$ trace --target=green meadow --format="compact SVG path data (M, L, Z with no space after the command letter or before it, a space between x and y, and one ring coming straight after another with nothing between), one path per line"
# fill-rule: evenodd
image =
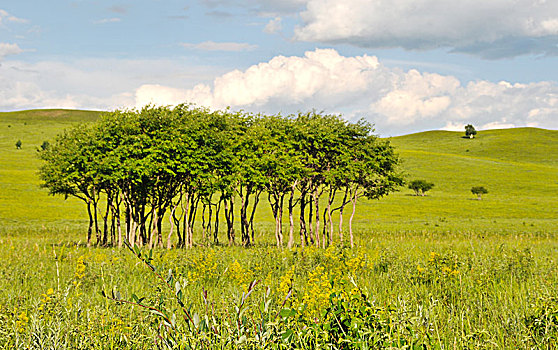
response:
M49 196L47 190L39 188L37 148L73 124L95 122L101 112L50 110L0 113L0 346L8 349L121 348L140 349L163 348L190 349L204 348L445 349L555 349L558 345L558 131L531 128L479 131L475 139L463 138L464 132L434 131L389 138L399 155L405 180L423 179L435 185L424 197L405 187L383 199L359 202L355 219L356 249L343 247L279 249L272 246L274 222L268 203L262 203L256 214L256 246L249 248L200 245L195 248L130 252L127 248L84 247L88 216L82 201ZM480 201L469 190L476 185L489 189Z

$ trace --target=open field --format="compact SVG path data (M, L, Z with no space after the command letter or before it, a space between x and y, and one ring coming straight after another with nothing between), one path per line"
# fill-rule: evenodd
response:
M257 246L248 250L238 247L197 247L192 250L154 251L154 262L165 275L171 268L182 286L184 302L202 321L189 330L172 295L128 249L84 247L75 243L84 240L87 223L84 205L76 200L48 196L46 190L38 188L36 148L73 123L94 121L99 112L63 111L36 111L32 112L0 113L0 311L0 345L6 348L152 348L163 341L158 336L175 337L182 347L231 347L311 348L341 339L349 340L338 348L382 348L412 346L417 349L530 348L556 348L558 333L558 131L529 128L481 131L474 140L462 138L463 133L435 131L392 138L408 180L424 179L436 185L425 197L417 197L406 187L382 200L360 202L355 219L358 249L352 250L339 248L281 250L269 247L273 240L273 218L267 203L263 203L256 214ZM148 304L177 315L176 330L159 331L161 318L136 306L113 302L99 295L104 290L110 297L115 287L122 298L145 297ZM490 192L479 202L470 192L471 186L485 185ZM241 299L252 280L261 280L241 307ZM236 307L247 308L242 319ZM22 140L22 150L15 149L16 140ZM207 291L209 307L204 303L203 290ZM363 344L349 342L366 338ZM291 296L284 301L291 286ZM205 321L209 330L202 331Z

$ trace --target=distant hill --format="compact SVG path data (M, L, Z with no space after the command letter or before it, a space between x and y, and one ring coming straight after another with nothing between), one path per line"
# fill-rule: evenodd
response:
M465 132L437 131L429 131L391 138L392 144L405 151L427 152L433 154L439 153L483 159L488 159L524 163L530 163L554 165L558 165L558 130L549 130L537 128L513 128L493 130L479 131L474 139L463 138Z
M81 122L89 122L97 120L103 112L99 111L69 110L63 109L39 109L35 110L31 110L11 112L0 112L0 120L7 121L48 121Z

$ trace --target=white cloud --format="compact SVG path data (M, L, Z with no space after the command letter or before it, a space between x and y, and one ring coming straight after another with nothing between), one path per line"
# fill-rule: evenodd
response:
M2 25L4 21L4 20L9 22L18 23L28 23L28 20L16 17L8 13L7 11L0 9L0 25Z
M224 70L170 60L130 60L108 59L85 59L67 63L52 61L42 61L35 63L7 60L0 65L0 110L5 111L35 108L72 108L105 110L135 106L136 100L135 92L138 87L146 83L153 84L159 83L168 86L193 86L201 81L209 81Z
M552 81L527 84L514 84L507 82L494 83L486 81L475 81L464 85L455 77L409 70L391 69L384 66L374 56L343 57L334 50L316 50L299 57L277 56L269 61L250 67L244 71L236 70L217 77L212 84L199 84L191 89L179 89L153 85L142 86L136 92L136 106L152 103L164 105L191 102L214 108L223 108L230 106L236 109L270 113L289 113L313 109L322 110L328 113L342 113L348 118L366 117L376 124L378 131L399 134L418 130L441 129L462 130L462 126L469 123L485 128L511 126L537 125L548 128L558 128L558 85Z
M107 18L93 21L94 24L101 24L116 23L121 22L121 18L115 17L111 17L113 18Z
M220 42L206 41L198 44L186 43L181 44L183 47L206 51L226 51L233 52L244 51L248 51L256 49L259 46L246 43L226 42Z
M402 47L408 49L428 49L445 47L458 51L467 52L489 58L495 58L532 53L558 53L558 1L515 0L512 4L506 0L463 0L459 1L433 0L308 0L305 11L301 12L302 24L295 28L295 39L305 41L316 41L330 43L348 43L365 47Z
M24 50L21 49L17 44L13 43L0 43L0 60L6 56L11 55L16 55L22 53Z
M515 124L510 123L506 123L504 118L504 120L500 121L496 121L485 124L479 129L483 129L486 130L493 129L498 129L511 128L515 127Z
M271 34L277 33L277 32L281 31L282 27L282 21L281 17L275 17L268 22L264 28L264 32Z

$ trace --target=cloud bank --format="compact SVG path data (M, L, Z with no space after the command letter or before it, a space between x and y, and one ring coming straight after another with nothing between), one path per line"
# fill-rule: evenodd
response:
M279 113L291 113L312 109L323 110L328 113L342 113L348 118L365 118L376 124L378 130L383 133L397 134L426 129L452 129L470 123L486 128L522 126L536 126L558 129L558 86L553 82L542 82L526 84L514 84L504 81L497 83L479 80L464 85L455 77L411 70L406 71L384 67L375 56L344 57L333 49L309 51L302 57L277 56L269 61L250 67L244 71L236 70L217 77L212 84L199 84L190 89L186 89L150 84L143 85L136 90L136 106L142 106L148 103L163 104L176 104L187 101L214 108L232 107L256 112Z
M520 84L502 81L497 83L481 80L463 83L451 75L443 75L416 70L404 70L387 67L375 56L344 57L331 48L306 52L303 56L278 56L243 70L215 73L214 68L186 64L168 60L84 60L71 63L50 62L26 63L4 59L0 66L0 111L35 108L69 108L109 110L117 108L141 107L149 103L168 105L191 102L212 108L232 108L256 112L288 114L315 109L327 113L340 113L349 119L364 118L375 124L378 132L383 135L397 135L416 131L434 129L462 130L465 124L471 123L480 129L521 126L536 126L558 130L558 85L554 82L539 82Z
M459 1L433 0L307 0L306 9L300 13L302 24L295 28L295 39L303 41L330 43L347 43L363 47L401 47L407 49L419 49L448 48L456 52L465 52L487 58L498 58L515 56L525 54L549 54L554 55L558 53L558 2L547 0L516 0L512 2L505 0L465 0Z

